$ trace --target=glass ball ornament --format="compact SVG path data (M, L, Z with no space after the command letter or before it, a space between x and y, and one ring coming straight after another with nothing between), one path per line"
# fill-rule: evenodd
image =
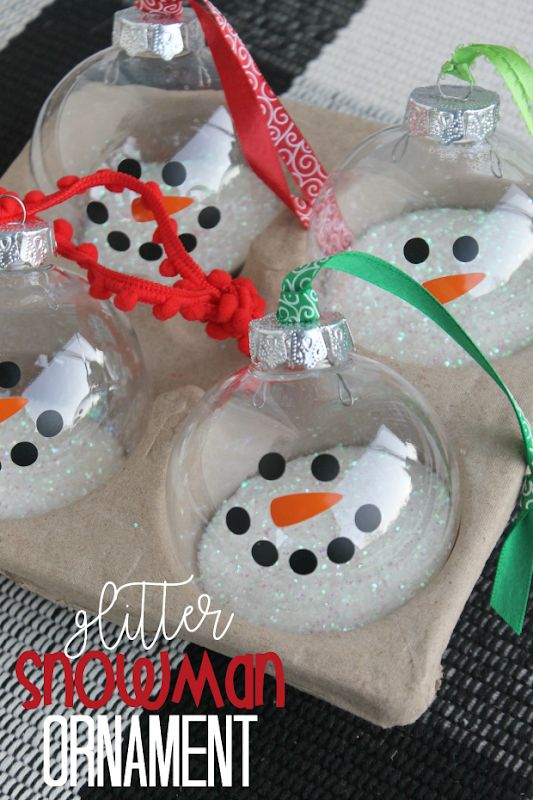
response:
M202 399L173 444L167 475L168 519L171 533L188 570L216 603L255 624L300 633L344 631L373 622L407 602L446 562L458 531L459 493L457 469L437 418L423 397L405 380L389 368L355 353L348 325L340 315L323 316L319 324L281 326L273 314L251 324L252 363L215 387Z
M88 58L74 69L58 84L41 109L31 141L30 161L36 185L46 192L54 191L57 180L64 175L87 175L103 167L118 170L158 184L166 198L167 209L178 223L178 231L185 248L205 270L222 269L236 275L244 263L250 243L271 221L280 208L280 202L250 169L238 141L213 60L194 12L187 6L179 19L129 8L115 13L113 46ZM97 245L102 262L114 269L159 280L159 266L164 257L161 246L151 241L157 224L148 210L135 205L136 195L128 190L115 195L98 188L70 204L70 219L79 238Z
M37 221L0 226L0 519L27 518L63 507L87 495L108 481L122 466L142 435L148 400L147 379L138 342L128 322L108 303L100 303L89 296L87 283L82 277L55 266L53 232L45 222Z
M309 237L309 251L312 259L349 249L372 253L387 260L414 277L441 301L491 360L512 355L533 342L533 159L531 149L509 134L498 131L499 96L480 87L441 86L418 87L411 94L403 124L384 129L363 141L331 176L315 203ZM371 286L363 286L340 274L317 285L332 309L342 303L357 328L359 343L374 353L425 366L459 366L465 363L464 352L450 339L432 327L431 321ZM379 314L380 326L374 325Z

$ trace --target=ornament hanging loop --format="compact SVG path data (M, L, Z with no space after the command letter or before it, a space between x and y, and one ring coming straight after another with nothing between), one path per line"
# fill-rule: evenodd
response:
M452 94L447 94L443 88L442 81L444 74L441 69L439 73L436 83L440 96L445 99L451 98L456 100L459 99L465 101L469 99L472 94L474 84L474 80L469 80L467 89L466 93L462 98L458 98Z
M5 199L10 199L16 201L20 207L22 211L22 225L26 224L27 218L27 210L25 204L21 198L16 195L8 193L2 193L0 196L0 200ZM13 224L18 224L16 223L10 223Z

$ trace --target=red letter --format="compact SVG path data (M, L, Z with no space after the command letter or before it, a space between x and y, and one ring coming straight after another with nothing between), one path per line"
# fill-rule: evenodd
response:
M198 707L200 703L206 682L208 683L213 698L217 707L222 707L224 703L207 651L204 652L198 676L195 675L188 655L185 655L181 665L171 701L177 705L181 701L185 685L188 684L196 706Z
M257 706L264 704L264 683L265 673L268 662L273 663L273 670L276 681L276 707L285 708L285 683L284 670L282 662L278 655L273 652L262 654L256 654L256 661L255 686L255 702Z
M41 694L37 686L30 681L26 676L24 670L25 665L29 660L33 663L35 667L42 667L42 660L36 651L30 650L22 653L17 660L15 670L16 676L19 683L31 694L31 699L23 702L23 708L27 710L33 710L39 707L41 700Z
M90 709L97 709L106 705L111 698L115 687L114 672L108 656L102 652L97 650L93 650L86 653L80 658L76 667L75 676L76 691L79 699L83 705ZM91 660L98 660L104 668L105 674L105 686L101 697L96 700L92 700L87 694L84 687L84 674L87 666Z
M171 669L169 655L168 651L161 651L160 657L162 680L161 690L157 698L152 701L148 699L144 702L143 707L148 710L160 710L168 697L170 687Z
M226 674L225 683L226 694L230 703L236 708L241 709L252 709L254 706L254 662L252 654L231 658ZM234 684L236 671L242 665L244 669L244 679L245 689L243 698L239 698L236 693Z
M65 684L65 700L64 704L66 708L72 708L74 704L74 682L71 662L63 651L58 653L44 654L44 706L51 705L53 701L52 695L55 665L58 661L63 668L63 672Z

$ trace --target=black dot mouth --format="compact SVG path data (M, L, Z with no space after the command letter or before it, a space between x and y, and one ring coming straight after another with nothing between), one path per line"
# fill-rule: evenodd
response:
M28 467L35 463L38 457L38 450L36 446L29 442L20 442L12 448L10 456L12 461L16 466L23 467Z
M105 204L99 201L92 201L87 205L86 210L87 215L90 221L96 224L101 225L105 224L109 219L109 212Z
M208 206L201 210L198 215L198 224L204 229L208 230L217 227L221 220L221 212L216 206Z
M260 566L265 567L270 567L275 565L279 558L278 550L275 545L267 540L260 540L253 545L251 552L253 560Z
M125 252L129 250L131 244L130 239L126 234L120 231L113 231L108 234L107 241L109 246L114 250L118 252Z
M316 555L310 550L303 548L297 550L292 553L289 559L289 564L294 573L303 576L312 574L316 569L318 565L318 561Z
M197 245L197 239L195 235L190 233L184 233L179 235L179 238L184 248L188 253L192 253L196 249Z
M139 248L139 253L140 257L147 261L156 261L160 260L163 256L163 248L159 244L152 242L146 242L141 244Z

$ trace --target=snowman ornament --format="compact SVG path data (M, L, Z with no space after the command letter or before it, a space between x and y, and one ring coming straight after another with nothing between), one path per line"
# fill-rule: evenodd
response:
M175 536L189 541L193 527L198 533L194 571L205 592L226 608L256 624L301 633L347 630L376 620L403 604L426 584L447 559L457 532L457 475L434 413L416 391L393 371L353 353L353 342L345 320L334 315L312 325L279 325L275 314L251 323L252 364L213 390L200 404L173 447L168 476L169 519Z
M0 250L3 254L0 269L0 519L20 519L46 513L74 502L102 485L119 469L142 435L148 399L146 375L138 342L126 319L109 303L100 303L89 296L87 283L81 276L54 267L55 245L52 227L39 219L26 220L23 203L15 198L22 206L24 222L0 224Z
M314 206L309 239L311 257L318 258L344 248L377 255L410 275L436 297L492 361L510 356L533 343L533 164L529 150L498 128L500 99L496 93L477 86L435 86L414 88L409 99L403 124L382 130L359 145L323 189ZM320 286L330 308L346 308L350 322L357 326L358 342L370 352L424 367L461 367L467 359L456 343L406 304L385 296L372 286L355 284L340 273ZM341 246L335 233L341 221L344 237Z

